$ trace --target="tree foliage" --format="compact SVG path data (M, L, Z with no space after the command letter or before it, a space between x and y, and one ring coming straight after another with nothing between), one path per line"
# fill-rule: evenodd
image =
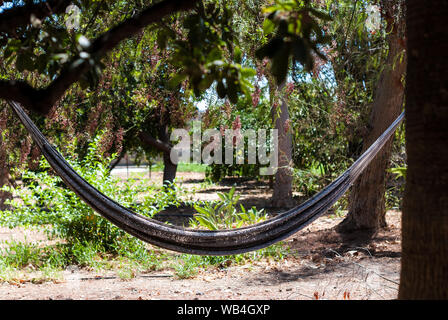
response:
M104 132L102 145L106 153L134 152L141 157L152 158L159 151L143 143L140 133L144 132L157 139L162 122L171 127L184 127L197 114L193 102L211 95L217 97L204 116L204 128L231 129L238 120L243 128L272 128L271 109L276 102L272 93L276 83L287 82L285 90L291 115L290 126L294 141L293 160L297 170L323 168L326 176L342 170L351 158L359 154L369 106L387 49L384 42L384 30L372 32L365 27L368 2L279 0L272 2L262 0L240 1L185 1L182 5L173 0L166 0L155 3L139 1L75 1L81 12L78 28L69 28L66 22L69 17L62 9L8 29L0 28L2 58L1 63L0 95L9 99L16 89L21 97L26 90L31 90L30 97L57 89L62 81L65 92L51 110L47 110L44 117L32 115L59 146L69 145L64 142L77 138L80 158L86 154L89 141L99 132ZM219 165L210 167L209 173L217 179L234 174L257 176L258 166L246 165L241 167ZM18 124L4 108L4 137L2 142L7 150L17 150L22 137L16 130L17 142L7 132ZM28 142L16 156L10 156L9 166L37 150ZM78 73L66 82L60 80L72 73ZM90 65L85 70L80 68L81 64ZM140 26L137 32L130 24ZM36 97L35 101L46 102Z

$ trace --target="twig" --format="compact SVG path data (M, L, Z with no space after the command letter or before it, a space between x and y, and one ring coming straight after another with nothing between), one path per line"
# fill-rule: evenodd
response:
M343 256L336 251L330 248L327 248L326 251L329 251L335 253L338 257L342 257Z
M366 282L363 283L368 287L368 288L379 296L384 300L386 300L386 298L379 293L374 289Z
M373 257L373 256L367 248L361 247L354 247L354 249L359 249L367 251L367 253L371 256L369 257Z
M356 265L364 269L365 270L375 274L380 277L383 278L383 279L388 281L397 285L399 285L399 283L393 280L387 278L376 272L372 270L367 269L366 267L361 265L361 264L355 262L351 262L351 263Z
M310 296L303 294L299 292L296 292L297 294L305 297L311 300L314 300L314 298ZM288 296L288 300L292 295L294 294L291 294Z

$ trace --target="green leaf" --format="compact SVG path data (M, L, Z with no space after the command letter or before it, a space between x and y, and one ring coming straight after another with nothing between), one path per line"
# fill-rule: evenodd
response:
M36 67L38 72L40 73L44 73L47 63L47 56L42 54L42 55L39 56L36 61Z
M157 34L157 45L160 50L165 50L166 48L169 37L167 32L164 29Z
M328 14L313 8L308 8L309 12L313 14L316 17L322 20L327 21L331 21L332 19L332 17Z
M234 48L234 61L238 63L239 64L243 63L242 62L242 55L243 57L241 49L238 46Z
M227 95L231 103L236 104L238 101L238 86L236 82L234 81L228 81L228 86Z
M210 87L214 81L214 79L213 75L209 74L206 74L203 79L199 82L198 87L199 90L204 91Z
M257 71L251 68L242 68L241 71L241 76L245 78L250 78L254 77L257 73L255 72Z
M205 215L205 216L209 215L209 212L205 209L199 206L195 205L194 207L196 211L200 213L201 214Z
M76 34L76 40L79 45L82 49L86 49L90 47L91 43L89 39L83 35L82 34L78 34L77 36Z
M274 31L275 27L275 24L269 19L265 19L263 23L263 31L265 35L269 35L270 34Z
M232 187L228 194L229 199L232 199L236 189L234 188L236 187Z
M222 60L223 55L221 50L217 47L215 47L209 52L206 58L206 62L209 63L214 62L212 61Z
M175 75L169 80L168 84L169 88L173 89L175 88L186 79L188 75L185 73L180 73Z

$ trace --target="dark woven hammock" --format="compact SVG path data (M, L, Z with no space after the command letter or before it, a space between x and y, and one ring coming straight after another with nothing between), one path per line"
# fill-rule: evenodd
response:
M404 111L380 137L341 175L317 194L302 204L296 207L260 223L238 229L213 231L205 230L193 230L165 224L138 214L120 205L100 192L81 177L49 142L28 116L19 104L12 101L8 101L11 106L55 172L60 176L67 186L98 213L124 231L148 243L167 249L179 252L202 255L225 255L242 253L263 248L282 240L304 228L327 211L347 190L377 154L392 135L404 117Z

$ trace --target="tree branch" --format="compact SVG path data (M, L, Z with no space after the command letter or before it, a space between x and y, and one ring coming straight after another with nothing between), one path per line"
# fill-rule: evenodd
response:
M145 27L151 24L162 20L165 16L181 11L186 11L192 9L199 0L164 0L149 7L134 17L128 19L108 31L94 40L86 52L90 54L92 58L99 59L118 45L123 40L131 37L137 34ZM30 103L22 103L26 108L45 115L49 112L51 108L63 95L69 87L80 79L82 75L89 71L93 67L88 60L82 60L77 56L60 74L49 86L43 89L34 89L31 91L27 91L32 97L27 97ZM19 102L19 100L28 100L20 96L13 96L9 94L8 97ZM0 97L5 97L0 90ZM19 90L19 93L25 91Z
M25 106L29 106L33 105L33 100L36 99L37 90L32 87L24 81L8 80L0 80L0 97L9 100L13 100L18 102Z
M24 25L30 24L31 16L32 15L39 19L42 19L49 16L53 14L59 14L65 12L66 8L73 0L49 0L44 2L34 3L12 8L4 11L0 16L0 33L5 32L5 33L12 32L18 27Z
M102 56L103 55L117 46L119 42L136 34L149 25L155 22L161 21L166 16L175 12L191 10L199 0L164 0L146 9L136 16L128 19L119 25L113 28L108 32L97 38L94 42L89 52Z
M139 135L140 139L146 144L157 149L158 150L165 153L170 153L173 146L167 143L166 143L154 138L148 134L142 131Z

